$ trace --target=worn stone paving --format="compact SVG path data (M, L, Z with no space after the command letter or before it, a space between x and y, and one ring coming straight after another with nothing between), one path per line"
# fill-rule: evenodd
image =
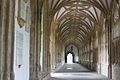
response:
M64 64L60 69L55 72L56 73L63 73L76 72L90 72L90 70L86 68L79 64L73 64L75 63L71 64Z
M64 64L62 67L54 72L51 72L51 73L48 79L45 80L111 80L106 77L97 73L97 72L90 71L90 70L86 68L79 64Z

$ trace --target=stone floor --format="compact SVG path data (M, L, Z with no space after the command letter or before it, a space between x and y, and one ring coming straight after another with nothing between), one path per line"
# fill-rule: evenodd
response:
M98 72L93 72L79 64L65 64L57 70L53 72L51 72L50 77L50 78L46 80L110 80L108 78L104 76L97 73Z

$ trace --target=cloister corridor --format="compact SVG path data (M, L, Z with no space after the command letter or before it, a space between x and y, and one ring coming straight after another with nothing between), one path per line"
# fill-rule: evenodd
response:
M0 0L0 80L120 80L120 0Z

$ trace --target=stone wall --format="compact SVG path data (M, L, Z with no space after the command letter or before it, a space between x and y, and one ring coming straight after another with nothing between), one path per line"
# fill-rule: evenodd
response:
M112 78L115 80L120 80L120 75L119 77L120 73L120 20L119 20L115 23L114 24L112 28L112 37L113 35L112 42Z
M107 34L108 32L106 28L105 27L105 22L103 22L103 26L100 27L98 31L97 29L93 35L92 34L88 44L85 45L81 50L81 60L82 64L91 69L92 70L94 70L101 74L107 76L108 78L108 68L109 64L108 57L108 41L107 37L108 39L107 35L108 36Z
M112 76L113 80L120 80L120 64L116 64L112 65Z

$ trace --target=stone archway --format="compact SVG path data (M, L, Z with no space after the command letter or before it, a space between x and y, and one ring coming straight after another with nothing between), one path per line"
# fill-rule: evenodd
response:
M67 63L67 57L70 52L72 55L73 60L72 58L73 61L71 62L75 63L75 54L71 51L69 51L65 53L65 63Z

